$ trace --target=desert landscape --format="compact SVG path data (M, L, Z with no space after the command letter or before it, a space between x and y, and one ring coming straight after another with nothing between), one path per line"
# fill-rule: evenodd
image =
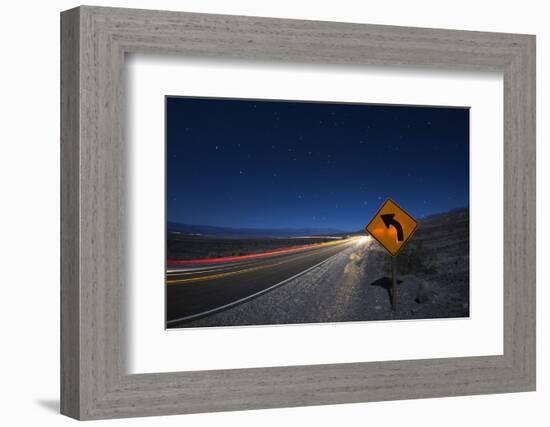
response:
M359 232L346 235L344 243L330 245L322 250L336 250L326 261L267 291L217 310L205 310L204 314L170 323L168 327L181 327L230 326L305 323L468 317L469 313L469 209L457 209L446 213L434 215L419 221L418 230L397 257L398 304L395 310L391 307L391 258L381 246L371 237ZM240 281L255 280L255 271L246 272L220 279L228 281L214 283L213 291L219 291L224 284L230 286ZM178 292L172 292L169 301L178 301ZM205 284L200 281L195 284L197 289ZM192 282L187 284L189 290L193 286ZM168 292L177 288L168 286Z

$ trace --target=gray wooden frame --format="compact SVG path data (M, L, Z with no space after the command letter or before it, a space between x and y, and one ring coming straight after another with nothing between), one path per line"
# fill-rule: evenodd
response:
M93 7L85 6L63 12L61 16L61 277L61 413L79 419L92 419L299 406L490 393L529 391L535 389L535 36L233 16ZM396 361L128 375L125 369L125 323L126 233L125 218L124 57L129 52L169 53L198 57L237 58L355 65L368 64L441 68L455 70L490 70L504 73L504 354L495 356Z

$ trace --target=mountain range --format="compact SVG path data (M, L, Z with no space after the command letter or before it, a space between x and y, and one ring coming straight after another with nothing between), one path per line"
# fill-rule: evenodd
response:
M221 236L261 237L287 237L310 236L343 235L347 232L338 229L330 228L235 228L205 225L191 225L168 221L167 228L168 233L176 233L200 235Z

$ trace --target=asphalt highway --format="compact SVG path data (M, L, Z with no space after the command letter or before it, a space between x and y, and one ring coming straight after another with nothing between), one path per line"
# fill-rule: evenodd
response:
M200 263L168 268L166 279L166 301L167 327L177 327L188 321L207 316L246 301L271 290L308 271L356 243L356 237L323 245L253 258L233 260L229 262Z

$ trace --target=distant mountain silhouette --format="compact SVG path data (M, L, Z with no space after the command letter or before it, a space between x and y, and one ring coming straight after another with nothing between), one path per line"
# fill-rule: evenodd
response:
M177 232L185 234L194 234L218 236L266 237L283 237L312 236L341 235L346 234L346 232L338 229L328 228L238 228L222 227L206 225L191 225L168 221L167 228L167 232Z

